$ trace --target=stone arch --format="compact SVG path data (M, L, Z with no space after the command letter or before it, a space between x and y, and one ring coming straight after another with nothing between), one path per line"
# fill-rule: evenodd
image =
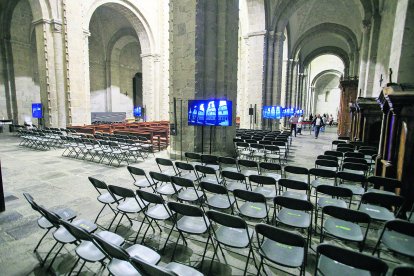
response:
M328 114L333 114L336 116L339 103L340 99L340 89L338 88L329 87L330 89L325 93L327 86L323 86L323 85L329 83L333 81L340 80L343 72L333 69L328 69L321 72L314 77L311 83L312 91L313 95L311 95L312 105L312 113L323 113L328 112ZM317 83L322 82L322 87L324 90L320 90L316 89L321 85ZM325 95L325 100L321 101L320 96ZM320 110L322 105L323 109L324 110Z
M314 50L305 57L303 61L303 66L305 67L314 59L322 55L329 54L334 55L341 59L343 62L345 67L344 72L345 76L347 75L347 71L350 65L350 61L349 58L348 53L341 48L333 46L326 46Z
M93 14L97 8L104 5L112 8L119 11L126 17L133 27L138 37L140 42L143 55L154 54L154 38L148 22L143 15L139 9L128 0L94 0L87 8L85 13L83 25L85 30L89 30L89 24L91 20Z
M335 69L328 69L330 70L326 70L322 71L316 75L313 79L311 83L312 86L315 85L316 81L321 77L324 75L328 74L332 74L337 76L340 77L343 75L342 72L339 71Z

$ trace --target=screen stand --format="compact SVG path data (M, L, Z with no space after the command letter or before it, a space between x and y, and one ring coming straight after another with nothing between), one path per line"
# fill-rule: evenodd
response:
M202 124L201 129L202 133L201 134L201 154L204 154L204 127Z

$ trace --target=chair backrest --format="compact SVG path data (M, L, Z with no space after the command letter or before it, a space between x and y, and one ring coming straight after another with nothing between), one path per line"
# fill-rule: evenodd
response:
M384 229L388 229L410 236L414 236L414 223L407 221L398 219L394 219L396 220L387 221L384 226Z
M346 148L354 150L355 146L352 144L344 143L340 143L337 145L337 149L344 148Z
M349 163L347 162L342 164L342 170L346 169L349 170L364 172L364 174L366 174L369 168L368 165L359 163Z
M362 158L349 157L345 157L343 161L345 163L352 163L363 164L367 165L368 163L366 159Z
M84 229L69 222L64 220L60 220L60 224L64 227L65 227L67 231L71 234L78 240L92 241L92 238L88 232Z
M262 194L250 191L238 189L236 189L233 191L233 195L236 197L249 202L259 202L266 203L266 199L264 195Z
M366 177L363 175L348 172L344 172L340 171L341 172L337 172L337 178L341 180L349 181L354 182L358 182L362 184L366 182Z
M202 163L207 164L214 165L218 165L218 157L214 155L209 155L203 154L202 156L201 154L201 159Z
M296 166L285 166L284 171L289 173L296 174L307 175L309 174L309 170L307 168Z
M38 208L40 213L51 223L52 223L54 227L58 228L60 224L60 217L55 213L39 205L37 205Z
M190 188L190 187L194 188L194 184L192 180L180 177L174 176L172 176L171 179L172 183L174 183L176 185L183 187Z
M218 157L218 161L220 164L233 165L237 165L237 162L235 158L227 157Z
M171 201L167 203L167 204L170 210L178 214L185 216L199 217L203 217L204 215L203 211L198 207L193 205L190 205Z
M134 191L128 188L126 188L118 186L112 185L108 185L108 187L109 191L113 193L113 194L123 198L135 198L135 195Z
M351 148L345 147L341 148L337 148L337 152L345 153L347 152L351 152L355 151Z
M358 211L347 208L344 208L336 206L329 205L322 208L322 212L329 215L330 216L343 220L360 223L370 223L371 219L369 215L363 212Z
M282 166L279 164L267 162L261 162L260 161L259 166L261 170L278 171L280 174L282 170Z
M255 149L258 150L263 150L264 149L264 145L260 144L251 144L250 147Z
M344 155L345 158L349 157L350 158L362 158L362 159L364 158L364 154L357 152L346 152Z
M265 176L259 175L250 175L249 178L250 183L255 183L265 185L276 185L276 180L272 177Z
M244 148L248 148L249 147L249 143L243 142L236 142L236 147Z
M155 159L157 164L159 165L166 166L170 166L174 167L173 162L169 159L161 158L157 158Z
M100 193L99 189L107 190L108 188L106 183L105 182L89 176L88 178L89 180L92 184L98 191Z
M183 162L177 161L176 160L175 165L176 167L181 170L190 171L194 171L194 166L191 164Z
M320 167L324 167L333 168L337 169L339 166L337 161L328 160L324 159L319 159L315 160L315 166L316 168Z
M200 186L203 191L205 190L211 193L220 194L228 194L228 193L227 189L223 186L221 185L215 184L208 182L203 181L199 183L199 188Z
M301 190L305 190L305 191L309 190L309 186L306 182L295 180L289 179L285 179L283 178L278 181L279 186L280 186L284 187L288 189Z
M212 210L210 210L206 212L207 217L212 221L216 223L227 227L236 228L247 229L247 223L241 217L227 214Z
M225 179L229 179L239 181L245 181L245 176L241 173L229 171L222 171L222 177Z
M414 275L414 267L412 266L399 266L393 269L392 276L401 276Z
M127 169L132 176L135 175L144 176L146 175L144 170L143 169L128 165L127 168Z
M33 210L38 211L39 211L38 207L33 198L29 193L23 193L23 194L25 198L31 206Z
M317 263L315 267L315 275L320 275L316 272L319 271L319 259L321 254L339 263L359 269L368 271L374 274L370 275L381 275L385 276L388 269L388 265L380 259L364 254L355 251L332 245L328 244L321 244L317 246ZM321 273L323 274L323 270Z
M321 193L335 197L348 198L352 198L353 194L351 190L347 188L337 186L325 185L321 184L323 185L319 185L316 187L316 191L317 193Z
M187 160L189 159L192 160L201 161L201 155L197 153L188 152L184 152L186 153L184 154Z
M171 271L169 271L159 266L148 263L136 256L132 256L129 261L132 266L138 271L140 275L147 276L157 275L158 276L174 276L178 275Z
M364 155L364 156L368 156L367 155L372 157L373 155L377 155L378 153L379 152L375 149L367 149L361 148L357 151L360 153Z
M309 171L309 173L312 177L312 175L316 177L329 178L336 178L336 172L332 170L323 169L319 168L311 168Z
M304 247L306 246L306 242L305 238L300 235L282 229L277 227L268 225L268 224L267 224L260 223L256 224L255 229L256 233L265 237L268 239L285 245L299 247ZM258 238L259 242L260 241L259 237L258 235Z
M299 199L286 197L280 196L276 196L274 199L274 204L280 206L290 209L308 211L313 211L313 207L314 208L312 203L308 201Z
M258 165L256 161L241 159L240 158L237 162L239 166L241 166L251 168L256 168L257 170L258 166Z
M144 200L147 202L154 204L164 204L164 199L160 195L149 192L148 192L141 190L136 190L137 195L143 200Z
M158 181L161 182L171 182L171 177L168 175L161 173L150 171L149 173L154 182Z
M111 243L103 239L99 236L95 234L91 234L92 237L95 244L97 244L99 249L108 257L111 259L113 258L125 261L129 261L130 256L128 252L120 246Z
M367 192L362 195L360 203L366 203L374 205L379 205L390 209L395 206L395 211L398 212L399 208L404 204L405 200L405 198L401 196L382 193L372 192Z
M336 156L326 155L319 155L318 154L317 159L328 160L334 161L338 162L338 158Z
M324 155L333 156L334 156L338 158L343 158L343 153L338 151L328 151L330 150L326 151L325 150Z
M368 183L369 183L373 184L375 189L379 189L382 187L383 187L385 191L395 192L396 187L397 188L401 188L401 181L397 180L398 179L384 177L378 176L371 176L367 178Z
M214 174L214 175L216 174L216 170L214 168L206 166L200 165L195 165L195 170L198 172L200 172L204 174Z

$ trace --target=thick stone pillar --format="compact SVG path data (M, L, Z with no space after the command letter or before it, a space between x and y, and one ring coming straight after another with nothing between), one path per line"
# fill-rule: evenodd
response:
M370 33L371 25L371 21L369 20L364 20L363 23L363 35L361 49L361 54L359 72L359 78L358 91L362 90L362 94L365 98L367 92L364 90L365 86L366 75L367 67L367 63L369 48Z
M155 105L156 101L156 97L154 91L154 72L153 68L155 64L154 63L154 55L150 54L141 54L142 62L143 86L143 104L145 107L145 120L150 121L155 120L156 115Z
M358 80L354 80L348 79L350 80L344 80L340 81L341 94L339 111L338 120L338 136L343 137L350 137L351 133L351 119L350 108L355 104L357 96Z
M281 105L282 83L282 79L283 57L283 45L286 38L284 34L281 32L277 32L279 33L275 33L275 48L274 57L273 88L273 96L272 105Z
M377 59L379 35L380 35L381 16L379 14L375 14L372 18L371 23L372 21L372 26L370 29L370 37L368 55L366 67L365 85L362 89L366 97L372 96L374 92L373 89L374 89L375 69Z
M233 139L235 134L235 117L237 93L237 80L238 16L238 0L171 0L170 5L170 99L171 111L174 111L173 105L175 97L177 114L171 112L170 119L172 124L177 117L177 136L172 137L170 154L172 158L181 158L184 152L191 151L224 155L234 155ZM188 100L195 99L210 99L219 98L231 100L233 104L232 111L232 127L214 127L188 126Z

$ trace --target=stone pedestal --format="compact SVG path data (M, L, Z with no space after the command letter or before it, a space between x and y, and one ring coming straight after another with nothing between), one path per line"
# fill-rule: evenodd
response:
M338 136L343 137L350 137L351 133L352 119L351 112L351 108L355 108L355 104L357 96L358 80L356 79L350 79L348 80L344 80L340 81L341 96L340 100L340 104L338 118Z
M234 155L234 148L232 140L235 135L235 125L237 97L237 75L238 29L239 21L237 0L171 0L170 6L170 111L174 111L174 104L176 112L170 112L170 122L175 125L177 136L172 136L170 152L171 158L182 158L185 152L201 152L206 154L229 155ZM232 127L207 126L188 126L188 100L197 99L211 99L214 98L232 100Z
M413 157L414 145L414 90L405 91L398 85L384 87L377 100L379 103L383 112L382 130L381 133L379 154L376 163L376 170L375 174L387 177L393 177L398 179L402 182L401 193L408 201L408 203L412 203L414 199L414 161Z

